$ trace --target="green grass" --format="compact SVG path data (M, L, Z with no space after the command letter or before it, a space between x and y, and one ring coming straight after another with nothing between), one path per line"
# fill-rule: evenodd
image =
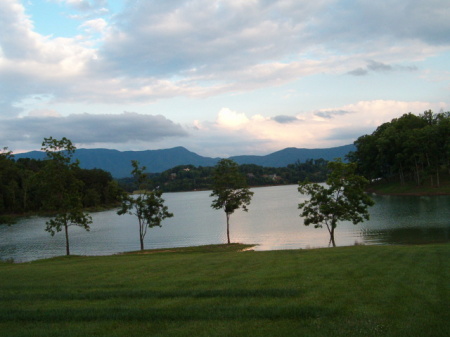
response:
M0 336L261 336L447 336L450 330L449 299L450 244L414 246L361 246L325 249L258 252L241 250L248 247L243 245L217 246L150 251L146 254L127 254L103 257L62 257L22 264L0 263Z

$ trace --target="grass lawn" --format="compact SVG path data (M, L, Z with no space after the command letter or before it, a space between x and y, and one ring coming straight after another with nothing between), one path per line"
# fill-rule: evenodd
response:
M450 327L449 290L450 244L413 246L365 246L304 250L257 252L251 251L237 252L244 247L237 245L149 251L144 254L127 254L103 257L63 257L20 264L0 263L0 336L267 336L449 336Z

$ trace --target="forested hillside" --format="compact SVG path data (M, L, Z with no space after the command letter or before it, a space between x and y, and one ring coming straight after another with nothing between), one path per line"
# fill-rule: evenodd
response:
M32 213L52 212L54 207L49 201L50 199L48 187L48 181L55 178L46 174L50 160L39 160L24 158L16 160L5 147L0 153L0 218L4 215ZM99 169L92 169L90 170L74 167L73 171L76 180L80 182L80 193L81 203L84 208L115 205L118 201L120 188L117 183L112 177L110 173Z
M131 177L130 170L130 164L131 160L137 160L151 173L160 173L178 166L182 166L191 165L197 167L211 167L217 164L220 158L203 157L182 147L176 147L168 149L139 151L121 151L106 149L77 149L73 158L80 161L80 168L89 169L98 168L110 172L114 178L122 178ZM236 156L228 158L239 164L253 164L266 167L279 168L298 162L305 162L310 159L318 159L333 160L338 157L343 158L351 151L355 149L354 144L336 147L318 149L288 148L266 155L260 156L254 155ZM38 151L16 154L15 159L25 158L38 159L45 159L45 153Z
M253 186L265 186L287 184L296 184L300 181L307 179L313 182L318 182L325 181L327 174L327 161L323 159L310 159L303 162L298 161L285 167L265 167L253 164L244 164L239 166L239 171L246 176L248 185ZM180 191L203 190L211 188L214 167L207 167L188 165L180 165L160 173L148 174L153 183L153 187L157 187L167 192ZM132 178L124 178L118 180L121 187L130 192L136 190L137 186Z
M398 181L402 184L413 181L417 186L426 183L439 188L442 174L450 174L450 112L434 113L429 110L418 116L411 113L405 114L401 117L380 125L372 134L359 137L355 142L356 150L347 157L358 164L359 173L371 180L382 179L389 181Z

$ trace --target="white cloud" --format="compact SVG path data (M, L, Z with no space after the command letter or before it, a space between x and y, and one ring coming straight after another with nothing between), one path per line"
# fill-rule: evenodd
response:
M359 76L370 70L393 68L392 64L409 59L413 68L413 62L449 48L450 25L443 15L449 8L441 1L434 1L432 9L427 2L415 0L415 6L395 6L385 11L385 1L373 3L359 2L348 8L345 2L328 0L316 1L223 1L193 0L181 2L137 2L130 6L109 25L104 18L98 17L85 21L80 27L89 33L102 32L106 34L104 44L85 36L66 38L43 37L34 31L32 23L17 0L5 0L0 5L0 22L4 33L1 37L0 78L20 82L18 88L4 94L4 101L14 102L33 94L52 94L60 101L110 102L151 101L179 96L206 97L231 92L245 92L266 87L282 85L313 74L348 72ZM59 0L81 11L103 8L107 5L106 1ZM427 27L414 18L423 18L426 7L438 20L427 20ZM386 30L379 22L389 22L391 30ZM358 63L376 59L363 68ZM406 10L411 15L406 18L402 10ZM439 33L443 38L432 37Z
M76 10L83 12L86 12L96 10L101 10L106 8L108 4L107 5L107 0L50 0L59 3L64 3Z
M98 19L94 19L86 21L82 24L81 23L80 28L84 29L87 33L91 34L96 33L103 33L105 30L107 26L107 22L102 18L96 18Z
M423 61L435 56L443 58L450 53L450 28L448 0L374 1L353 1L327 0L307 1L289 0L271 1L261 0L241 1L237 0L129 1L121 13L113 17L104 16L108 7L107 0L52 0L78 12L68 12L82 19L77 36L61 38L57 33L46 37L38 33L19 0L2 0L0 4L0 119L0 125L24 127L43 120L56 121L61 130L71 130L65 123L78 121L82 125L95 119L91 115L76 119L73 113L67 118L50 119L51 116L65 116L69 113L54 106L79 106L81 111L92 111L92 103L124 111L130 105L149 111L149 103L181 97L196 98L186 101L188 106L171 110L171 114L199 120L196 111L207 110L210 103L216 116L209 117L209 122L197 122L193 127L196 136L188 138L190 143L201 148L201 141L219 146L226 152L239 150L245 153L280 149L287 146L322 147L349 142L359 129L368 130L404 112L412 111L418 113L430 108L439 111L440 103L448 109L449 79L445 60L433 68ZM367 91L355 97L351 88L338 83L340 75L372 75L361 77L342 76L343 82L357 85L376 78L373 85L380 89L391 78L403 76L410 82L417 81L417 98L392 92L380 94ZM285 85L284 92L297 92L290 100L296 107L278 108L277 103L266 107L268 89ZM327 91L313 82L315 77L334 80L337 85ZM113 117L101 110L94 112L103 117L105 126L116 132ZM105 142L107 131L90 137L84 136L87 143ZM154 138L150 144L167 144L178 140L174 138ZM49 97L44 103L27 104L35 96ZM303 90L288 90L301 81ZM253 91L250 102L241 96ZM292 113L306 108L310 113ZM311 96L320 97L315 101L308 101ZM146 145L147 138L136 140ZM398 91L402 90L402 82L398 81ZM251 106L251 113L245 113L247 106ZM19 115L28 118L14 120ZM27 129L31 137L36 134ZM118 144L119 138L110 143Z
M34 110L29 112L28 116L33 117L62 117L60 113L54 110Z
M217 125L220 127L232 129L238 129L245 125L249 123L249 119L247 117L244 113L239 113L235 111L233 111L227 108L224 108L219 111L217 119Z
M226 156L245 154L267 154L288 147L311 148L324 148L350 144L360 136L371 133L380 125L409 112L419 114L429 109L438 112L441 108L445 110L450 108L449 103L411 102L377 100L373 101L363 101L335 108L303 113L296 116L282 116L284 121L289 117L289 123L280 123L274 118L266 118L259 115L248 116L243 113L224 108L219 111L216 124L197 122L197 140L188 140L196 147L196 141L200 144L204 144L201 153L206 153L205 149L212 149L208 154L213 156L217 155Z

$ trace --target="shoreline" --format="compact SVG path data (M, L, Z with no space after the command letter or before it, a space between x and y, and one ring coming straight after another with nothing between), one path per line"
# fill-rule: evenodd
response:
M402 192L404 193L398 192L391 192L393 193L383 192L378 191L376 190L370 189L365 192L372 193L377 195L394 196L450 196L450 193L442 192Z

